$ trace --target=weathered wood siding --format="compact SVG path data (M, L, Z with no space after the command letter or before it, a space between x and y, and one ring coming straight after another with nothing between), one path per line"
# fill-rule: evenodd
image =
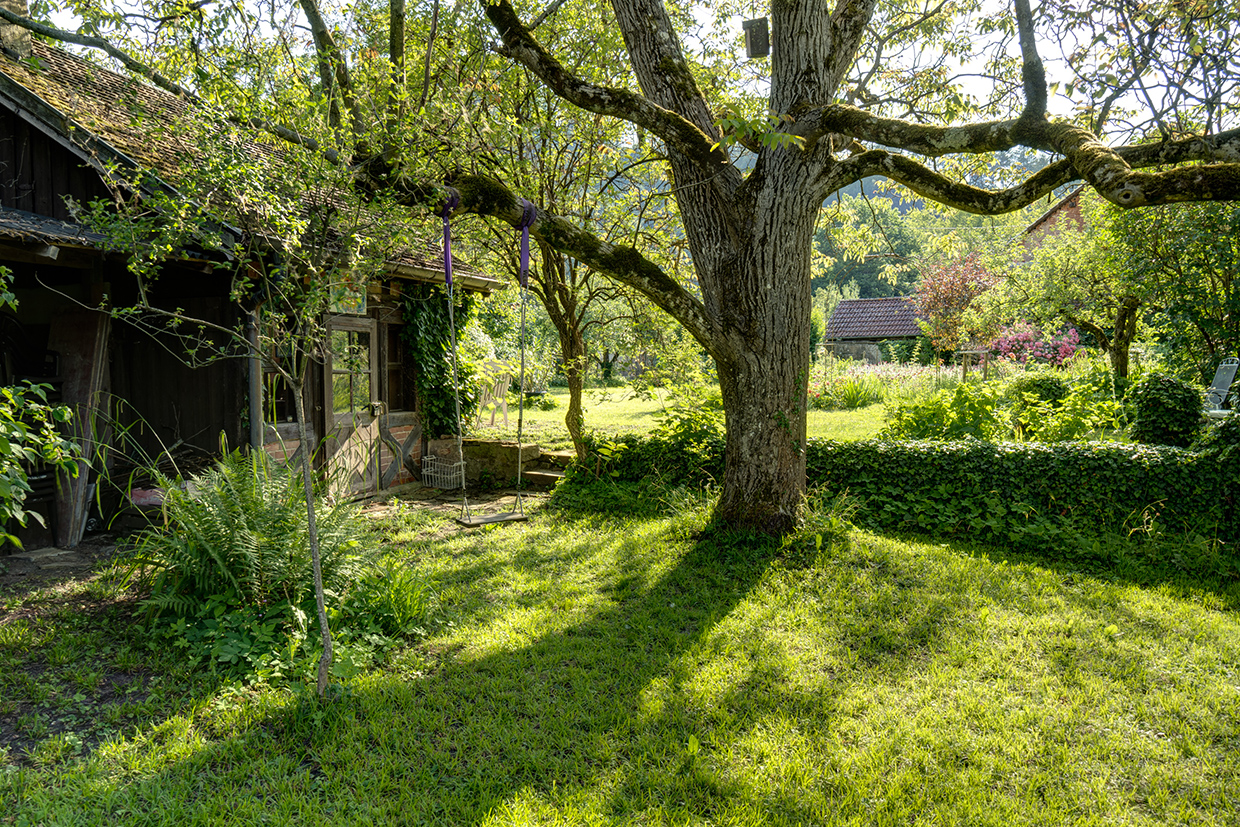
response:
M16 113L0 106L0 202L3 206L64 220L72 219L65 200L65 195L84 205L95 199L108 197L109 193L96 171L90 168L66 148L30 125Z

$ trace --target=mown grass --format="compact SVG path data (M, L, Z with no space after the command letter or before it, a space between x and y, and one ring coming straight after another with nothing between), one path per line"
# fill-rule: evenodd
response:
M627 433L648 433L658 425L656 417L665 409L662 397L641 398L625 388L587 389L583 403L585 424L587 429L609 437ZM879 404L853 410L829 411L808 410L807 436L848 441L873 437L884 425L884 405ZM570 448L571 444L564 421L568 404L568 394L565 388L551 388L545 396L556 404L550 410L541 410L532 401L524 412L523 434L526 439L548 449ZM510 405L508 429L498 422L495 428L489 427L489 414L483 421L484 427L474 429L475 436L515 438L517 425L516 405Z
M745 537L703 533L707 504L688 495L598 484L563 488L531 522L439 537L443 525L387 526L387 541L440 583L441 624L425 642L398 652L385 669L361 675L326 707L280 688L197 685L159 665L162 680L183 686L184 700L152 707L148 718L117 732L88 758L54 757L37 764L14 754L0 774L0 823L89 824L930 824L1235 824L1240 801L1234 782L1240 775L1240 631L1232 589L1168 578L1154 587L1038 566L994 550L909 542L859 532L804 559ZM27 665L46 662L52 633L32 643Z

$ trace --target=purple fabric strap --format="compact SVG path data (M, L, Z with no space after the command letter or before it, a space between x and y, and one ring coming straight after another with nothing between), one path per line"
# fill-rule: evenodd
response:
M443 218L443 257L445 277L445 287L452 288L452 262L450 225L449 221L451 213L460 203L460 195L455 189L447 188L447 197L437 214Z
M520 262L520 286L525 289L528 285L529 249L529 230L537 215L537 208L533 203L521 198L522 210L522 217L519 226L521 233Z

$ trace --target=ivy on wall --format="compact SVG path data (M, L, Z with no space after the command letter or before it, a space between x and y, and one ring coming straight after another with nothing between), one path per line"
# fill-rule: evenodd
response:
M406 286L402 298L402 344L413 370L424 433L434 436L445 436L457 433L447 292L439 285ZM458 350L458 372L462 421L468 422L475 412L479 397L475 365ZM458 344L474 307L475 298L472 294L455 293L453 313Z

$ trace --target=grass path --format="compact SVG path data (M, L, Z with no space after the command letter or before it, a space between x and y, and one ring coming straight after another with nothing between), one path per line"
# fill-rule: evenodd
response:
M603 485L584 492L563 491L531 522L428 539L441 529L437 518L411 517L388 528L390 546L441 581L444 626L394 658L388 669L358 677L327 714L277 689L240 687L214 689L104 745L90 758L0 765L0 824L706 824L1231 825L1240 821L1240 627L1232 594L1167 585L1143 588L941 545L908 543L857 532L803 568L789 568L773 550L735 539L695 539L706 509L678 494L656 500Z
M611 435L622 433L645 433L657 426L656 417L663 409L663 403L659 398L643 399L635 396L623 388L586 390L583 403L586 428ZM847 411L808 411L808 436L850 441L874 436L883 426L884 405L876 404L864 408ZM547 448L562 448L571 447L564 421L568 403L567 389L553 388L546 394L557 406L546 411L531 407L525 411L523 429L528 438ZM478 428L479 435L516 438L517 413L514 405L509 412L509 427Z

